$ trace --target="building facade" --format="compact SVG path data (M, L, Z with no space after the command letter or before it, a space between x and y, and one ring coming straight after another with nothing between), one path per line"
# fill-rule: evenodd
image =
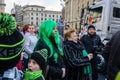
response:
M100 0L64 0L65 2L65 16L64 23L67 25L69 25L76 28L77 29L82 29L80 28L85 25L82 25L86 23L85 22L88 10L89 5L93 4L95 2L102 1Z
M18 5L14 4L14 8L12 9L11 10L11 14L15 17L17 24L18 25L22 26L23 24L23 7L20 5Z
M33 25L37 27L41 24L40 23L44 21L44 20L51 19L55 21L56 21L61 18L62 13L63 12L59 11L45 10L45 7L44 6L34 5L26 5L20 8L21 9L16 9L16 11L15 11L17 23L20 25L28 24Z
M5 5L4 0L0 0L0 12L4 12L5 10L5 9L6 3Z

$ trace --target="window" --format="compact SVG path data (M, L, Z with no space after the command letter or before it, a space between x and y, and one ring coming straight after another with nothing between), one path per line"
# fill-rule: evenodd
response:
M87 6L89 6L89 0L87 3Z
M35 19L38 20L38 17Z
M38 11L38 7L36 10Z
M39 25L37 21L36 23L37 27Z
M33 13L30 14L33 15Z
M33 20L33 17L31 17L31 20Z
M43 16L43 13L41 13L41 16Z
M48 16L51 17L51 15Z
M54 15L53 16L54 18Z
M101 20L102 12L103 7L101 6L91 9L90 10L90 14L92 21L93 22L97 22Z
M30 9L33 10L33 8Z
M36 16L38 16L38 13L36 13Z
M94 3L96 0L93 0Z
M62 18L61 14L60 17L61 18Z
M118 18L120 18L120 8L114 7L113 10L113 17Z
M43 19L44 18L41 18L41 22Z
M47 17L47 14L45 14L45 17Z
M81 11L81 18L83 18L84 14L84 7Z
M33 25L33 22L31 22L31 25Z

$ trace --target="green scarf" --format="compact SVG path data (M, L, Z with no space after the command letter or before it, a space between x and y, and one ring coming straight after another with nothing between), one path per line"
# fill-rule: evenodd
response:
M91 74L92 72L92 70L91 65L88 65L84 67L84 74ZM83 56L87 56L89 54L85 51L87 50L82 50Z
M115 80L120 80L120 72L118 72L115 78Z
M34 80L40 77L42 77L43 79L44 80L45 80L43 76L42 74L42 70L41 70L34 72L30 72L27 68L24 75L24 79L22 80Z

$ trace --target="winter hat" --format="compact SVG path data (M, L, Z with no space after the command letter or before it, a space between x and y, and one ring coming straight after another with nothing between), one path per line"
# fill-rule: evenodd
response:
M36 61L39 65L40 67L43 71L44 72L46 68L47 64L47 59L48 55L46 54L48 54L48 50L47 49L44 49L36 51L31 54L30 59L32 59Z
M89 25L88 28L88 30L91 28L95 29L95 26L93 25Z
M17 31L16 26L16 22L13 16L9 14L0 13L0 73L3 73L4 71L13 67L16 66L16 65L20 59L20 55L23 49L22 46L23 41L24 43L24 39L23 37L19 31Z

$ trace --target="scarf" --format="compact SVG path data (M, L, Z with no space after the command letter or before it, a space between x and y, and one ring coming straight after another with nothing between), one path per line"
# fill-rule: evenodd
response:
M120 80L120 72L118 72L115 78L115 80Z
M88 65L83 68L84 70L84 74L92 74L92 69L90 64ZM87 56L89 54L85 51L87 50L82 50L83 56Z
M40 77L42 77L43 79L44 80L45 80L43 76L42 74L42 70L37 71L35 72L31 72L27 69L25 72L24 79L22 80L34 80Z

